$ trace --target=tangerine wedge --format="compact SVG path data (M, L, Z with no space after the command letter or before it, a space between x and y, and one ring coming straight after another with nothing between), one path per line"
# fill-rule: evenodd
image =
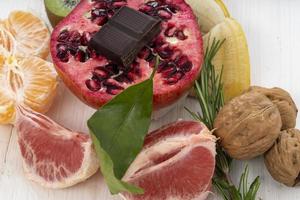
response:
M9 14L9 18L5 20L2 26L4 26L13 36L17 42L16 47L16 54L26 57L24 56L32 55L40 57L44 59L48 56L49 52L49 46L50 34L48 29L45 23L40 19L32 14L28 12L20 11L14 11Z
M17 58L13 56L6 57L0 53L0 124L6 124L13 123L15 119L16 105L25 105L39 112L45 113L49 108L56 93L57 83L57 75L52 64L40 58L31 56L24 58L19 57Z

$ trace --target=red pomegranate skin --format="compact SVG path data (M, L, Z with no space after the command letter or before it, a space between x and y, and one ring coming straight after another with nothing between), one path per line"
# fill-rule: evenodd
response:
M63 20L56 26L52 33L50 45L53 62L60 76L69 89L79 98L88 105L96 108L100 107L110 100L116 95L131 85L136 84L148 78L153 70L155 61L155 55L160 55L160 65L154 77L154 94L153 101L155 110L165 107L174 103L190 89L197 78L200 71L203 60L203 52L202 37L195 17L189 5L183 0L163 0L155 1L133 0L123 1L125 0L100 0L96 1L82 0L74 10ZM135 61L130 68L122 71L122 67L117 67L104 57L97 54L91 49L86 46L92 35L110 18L119 7L125 5L154 16L155 15L162 18L162 31L147 48L143 49Z

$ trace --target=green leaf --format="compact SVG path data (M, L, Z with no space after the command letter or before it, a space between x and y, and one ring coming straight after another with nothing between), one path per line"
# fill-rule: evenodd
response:
M95 135L91 133L92 138L94 143L95 149L99 158L101 162L101 171L107 184L109 187L110 191L112 194L116 194L120 192L130 192L136 194L142 194L143 190L140 188L134 186L122 181L115 176L113 169L113 163L109 155L102 149L100 144L98 140Z
M95 147L99 158L101 171L112 195L124 191L141 194L143 190L134 186L121 181L121 179L130 165L142 148L145 136L147 134L151 121L153 90L153 73L150 78L138 84L129 87L98 110L94 114L88 121L88 126L90 130Z

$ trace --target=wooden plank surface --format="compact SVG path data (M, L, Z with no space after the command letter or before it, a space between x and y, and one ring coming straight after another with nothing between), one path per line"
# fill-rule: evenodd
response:
M300 1L296 0L241 0L237 1L231 0L225 0L233 17L237 19L243 26L247 37L250 51L252 67L252 83L268 87L279 86L288 90L293 96L297 104L300 106L300 68L299 64L300 42ZM61 190L48 190L26 180L23 174L21 158L16 139L16 134L12 126L0 126L0 199L3 200L79 200L83 199L92 200L116 200L120 197L112 197L109 193L99 173L87 181L72 188ZM48 115L58 122L69 128L80 131L87 132L86 121L94 110L86 106L71 94L61 83L59 88L59 92L52 108ZM300 199L300 188L288 188L273 181L263 164L262 158L258 158L253 160L245 162L234 162L232 173L236 182L245 164L249 164L251 178L257 175L261 176L262 181L262 185L259 191L259 197L265 200L296 200ZM32 12L44 19L47 20L43 5L42 0L0 0L0 18L5 18L11 10L18 9L27 10ZM152 122L151 130L164 124L182 118L188 119L189 115L180 106L172 110L168 115L161 119ZM198 107L195 101L191 99L187 99L184 104L192 109L197 109Z

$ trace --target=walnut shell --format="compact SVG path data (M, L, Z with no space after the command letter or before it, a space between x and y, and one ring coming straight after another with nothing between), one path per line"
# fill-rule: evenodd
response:
M298 176L300 171L300 130L295 129L283 130L273 146L270 150L266 152L264 158L265 164L269 172L275 180L288 186L294 186L300 181Z
M281 115L282 122L282 126L281 130L285 130L287 129L294 128L296 124L296 121L298 109L297 109L296 105L288 92L280 88L275 87L270 89L256 86L252 86L254 87L250 87L249 91L255 91L263 94L267 96L278 108Z
M280 114L277 106L270 101L266 96L256 92L247 92L233 99L222 108L218 114L214 123L214 127L216 128L215 133L220 139L221 144L223 147L232 158L239 159L250 159L262 154L268 150L272 146L279 135L282 124Z

